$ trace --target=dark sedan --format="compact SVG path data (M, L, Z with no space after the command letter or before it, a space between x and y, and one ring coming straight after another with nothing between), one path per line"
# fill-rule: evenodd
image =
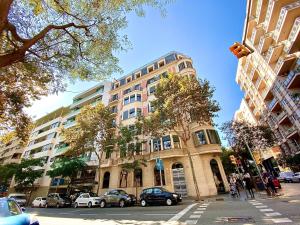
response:
M142 207L144 207L149 204L149 205L154 204L165 204L169 206L170 206L177 203L182 201L182 198L180 194L167 191L167 190L161 187L155 187L151 188L148 188L143 190L140 196L140 203Z

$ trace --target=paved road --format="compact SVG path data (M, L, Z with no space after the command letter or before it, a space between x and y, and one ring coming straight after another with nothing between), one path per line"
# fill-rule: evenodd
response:
M255 200L247 199L243 192L240 199L233 199L227 195L210 198L200 202L186 201L179 205L169 207L165 206L137 207L115 208L94 208L90 209L86 208L76 209L71 208L61 209L51 208L53 209L28 209L28 213L36 215L42 225L65 224L77 225L98 224L147 224L151 225L166 224L178 225L189 224L242 224L246 225L255 224L300 224L300 184L283 184L283 190L280 197L269 198L263 193L257 193Z

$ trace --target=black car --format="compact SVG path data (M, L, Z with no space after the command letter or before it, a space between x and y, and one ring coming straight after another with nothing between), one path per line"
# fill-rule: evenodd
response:
M182 198L180 194L170 192L165 189L161 187L154 187L152 188L148 188L143 190L140 196L140 203L142 207L144 207L148 204L165 204L169 206L173 204L177 204L177 203L182 201Z

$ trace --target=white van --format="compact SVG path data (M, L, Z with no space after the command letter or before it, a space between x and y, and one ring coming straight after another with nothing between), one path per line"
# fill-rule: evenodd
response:
M20 206L25 206L26 204L26 196L25 194L17 193L12 193L8 195L8 198L13 198L19 205Z

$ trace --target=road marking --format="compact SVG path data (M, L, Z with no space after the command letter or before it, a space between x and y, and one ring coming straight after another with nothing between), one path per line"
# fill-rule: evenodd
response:
M177 221L185 214L196 205L199 203L195 203L193 204L192 204L188 206L184 209L168 220L168 222L175 221Z
M275 210L272 209L260 209L261 212L271 212Z
M198 220L187 220L186 219L185 224L190 225L198 224L197 223Z
M265 213L266 216L280 216L283 214L276 212L272 212L274 213Z
M64 213L64 212L58 214L65 215L73 215L73 213L67 212Z
M105 215L132 215L128 213L119 214L115 213L117 214L108 214L108 213ZM87 215L87 214L86 213L86 215Z
M262 205L258 206L254 206L259 209L260 208L267 208L269 206Z
M200 215L190 215L190 217L188 218L194 219L198 219L202 216Z
M269 219L271 220L275 223L285 223L294 222L288 218L277 218L275 219Z
M175 213L171 213L167 214L168 213L164 214L145 214L143 215L152 216L156 216L154 215L160 216L164 216L164 215L168 216L173 215L177 215Z
M194 214L200 214L204 213L204 211L194 211Z
M264 203L262 203L256 202L258 203L249 203L255 206L258 205L262 205Z
M98 215L100 214L92 213L87 213L83 214L78 214L83 216L88 215Z

